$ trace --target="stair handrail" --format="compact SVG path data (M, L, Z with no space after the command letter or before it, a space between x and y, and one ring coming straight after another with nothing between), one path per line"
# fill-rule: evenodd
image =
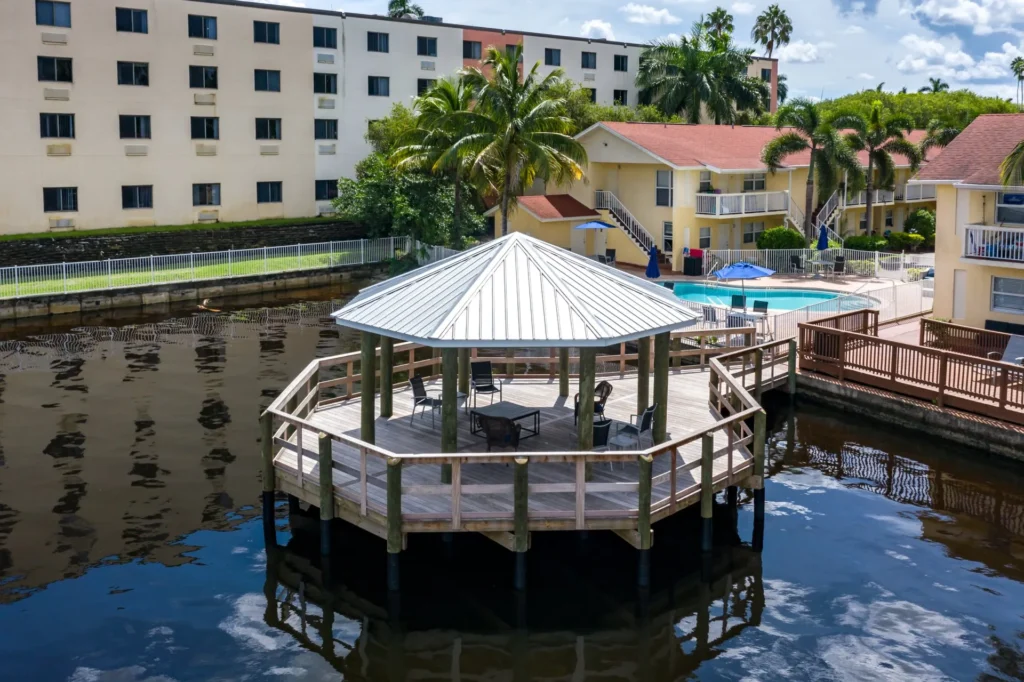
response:
M805 213L795 200L790 195L789 200L788 216L792 225L792 227L802 234L804 233Z
M839 206L839 191L837 188L822 207L818 214L819 218L820 218L819 223L829 224Z
M648 253L655 244L655 239L611 191L604 190L596 190L596 208L608 210L616 219L622 229L642 248Z

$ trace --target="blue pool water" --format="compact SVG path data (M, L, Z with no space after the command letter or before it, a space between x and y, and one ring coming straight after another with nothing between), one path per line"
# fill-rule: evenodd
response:
M786 312L837 298L839 293L821 290L807 289L770 289L762 287L723 285L711 283L682 282L674 284L674 292L677 297L693 302L730 308L732 295L746 292L748 308L756 300L768 302L769 311ZM858 299L863 302L849 307L844 303L843 309L856 309L869 306L869 299Z

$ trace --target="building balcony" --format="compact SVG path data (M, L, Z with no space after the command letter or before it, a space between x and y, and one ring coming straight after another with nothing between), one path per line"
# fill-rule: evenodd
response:
M936 186L932 185L910 184L897 186L895 201L915 202L918 201L932 201L936 200Z
M886 190L873 190L873 197L872 201L873 205L881 205L893 203L895 199L895 192ZM862 206L866 205L867 195L867 191L862 191L845 197L845 207L851 207Z
M985 225L967 225L964 229L964 243L963 258L973 260L992 261L1010 265L1015 264L1024 264L1024 226L1017 228L1000 227Z
M751 192L731 194L697 193L696 198L696 214L702 216L728 217L766 215L780 213L787 213L789 209L789 193L785 191L773 192Z

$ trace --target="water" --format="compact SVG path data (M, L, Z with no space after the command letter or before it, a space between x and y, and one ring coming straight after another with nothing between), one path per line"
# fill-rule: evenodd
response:
M777 679L1024 680L1024 471L945 444L804 406L791 420L784 410L772 410L764 553L751 551L752 511L744 498L735 522L724 505L716 509L716 553L710 566L700 562L693 513L656 527L652 588L646 596L634 588L635 551L611 535L535 534L529 558L530 590L520 599L510 590L512 557L494 542L475 536L412 538L402 569L404 593L397 603L385 593L383 541L341 528L334 546L341 548L324 578L312 524L279 506L278 546L266 551L256 510L259 495L256 414L311 357L353 350L357 342L318 315L336 303L237 316L215 315L129 329L79 331L71 335L0 347L0 680L132 681L279 679L315 680L516 679L586 680Z
M752 307L754 301L767 301L769 310L776 312L785 312L832 300L841 295L833 291L810 289L780 288L773 289L760 287L691 282L680 282L674 284L674 292L677 297L693 302L730 308L733 295L746 294L748 307ZM872 301L864 296L846 299L842 305L844 310L853 310L872 305Z

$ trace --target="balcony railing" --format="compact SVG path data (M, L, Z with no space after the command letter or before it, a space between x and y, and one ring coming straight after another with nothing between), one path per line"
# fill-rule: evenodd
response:
M1009 228L980 225L969 225L965 227L964 250L964 257L967 258L1008 262L1024 263L1024 228Z
M894 191L882 190L873 190L873 205L893 203L895 196ZM846 196L845 203L846 206L858 206L866 204L867 192L862 191L856 194Z
M910 184L902 185L897 188L896 197L896 201L927 201L936 199L936 186L932 185Z
M696 215L717 216L750 215L787 212L789 208L789 193L785 191L775 192L756 192L729 194L697 193Z

